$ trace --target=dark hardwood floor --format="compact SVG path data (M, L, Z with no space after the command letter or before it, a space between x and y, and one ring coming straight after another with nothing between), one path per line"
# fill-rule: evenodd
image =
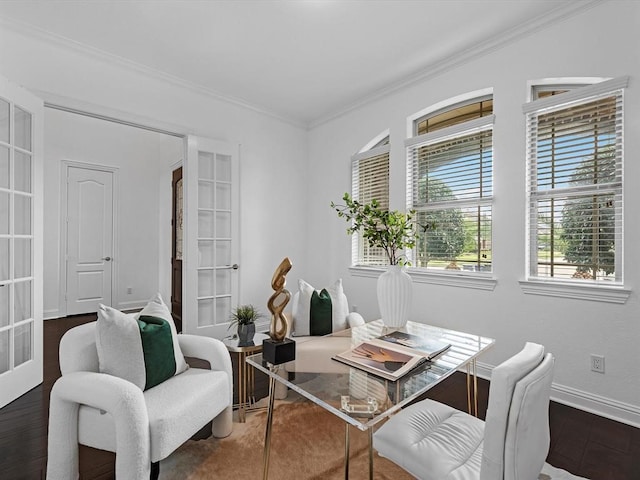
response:
M640 480L640 429L632 427L553 402L550 407L551 448L547 460L552 465L593 480ZM58 343L65 331L74 326L94 320L96 316L86 315L46 321L44 328L44 383L0 410L0 478L4 480L32 480L45 478L47 451L47 428L49 395L53 384L60 374L58 362ZM114 478L114 454L84 447L80 449L81 479L105 480ZM466 384L464 374L456 374L429 392L428 397L451 405L462 410L466 410ZM488 381L479 380L479 410L483 418L486 411L488 395ZM267 380L262 376L256 375L256 390L267 396Z

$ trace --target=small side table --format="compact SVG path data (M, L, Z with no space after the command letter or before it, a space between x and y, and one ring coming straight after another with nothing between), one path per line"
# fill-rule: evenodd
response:
M254 384L255 380L255 369L246 363L246 356L261 352L263 340L270 337L266 334L256 332L253 340L247 344L240 344L238 336L224 338L223 341L229 352L238 354L238 403L233 405L238 408L238 418L240 423L246 422L246 412L256 409L255 406Z

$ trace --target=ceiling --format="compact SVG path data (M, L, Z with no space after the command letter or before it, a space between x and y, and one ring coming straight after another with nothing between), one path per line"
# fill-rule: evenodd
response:
M317 125L358 105L528 33L589 6L595 0L232 0L175 0L2 0L0 4L0 17L22 28L49 33L72 46L107 54L140 64L147 73L163 77L306 127Z

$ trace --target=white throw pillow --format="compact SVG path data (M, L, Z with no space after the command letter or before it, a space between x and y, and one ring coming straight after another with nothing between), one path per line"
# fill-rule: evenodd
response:
M116 376L132 382L142 390L150 388L173 376L183 372L188 368L178 342L176 329L168 308L158 293L141 311L135 314L128 314L104 305L99 306L96 330L96 343L100 372Z
M338 331L348 328L347 319L349 311L347 298L343 291L342 280L338 279L332 286L318 290L303 280L299 280L299 291L294 295L293 304L293 317L292 336L320 335ZM317 311L314 306L319 304L322 309L328 308L329 298L331 312L330 329L323 329L324 324L319 326ZM320 315L322 319L326 320L326 316Z

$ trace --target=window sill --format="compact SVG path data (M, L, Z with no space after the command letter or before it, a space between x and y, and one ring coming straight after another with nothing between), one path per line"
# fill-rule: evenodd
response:
M410 268L406 271L412 278L415 283L421 283L450 286L491 291L495 289L497 282L492 276L485 274L468 274L448 272L431 272L421 269ZM353 276L363 277L376 278L386 270L386 267L377 267L353 266L348 268Z
M624 304L631 294L631 291L620 286L590 285L582 285L571 283L531 280L519 282L522 290L525 294L549 296L556 297L595 301L620 304Z

